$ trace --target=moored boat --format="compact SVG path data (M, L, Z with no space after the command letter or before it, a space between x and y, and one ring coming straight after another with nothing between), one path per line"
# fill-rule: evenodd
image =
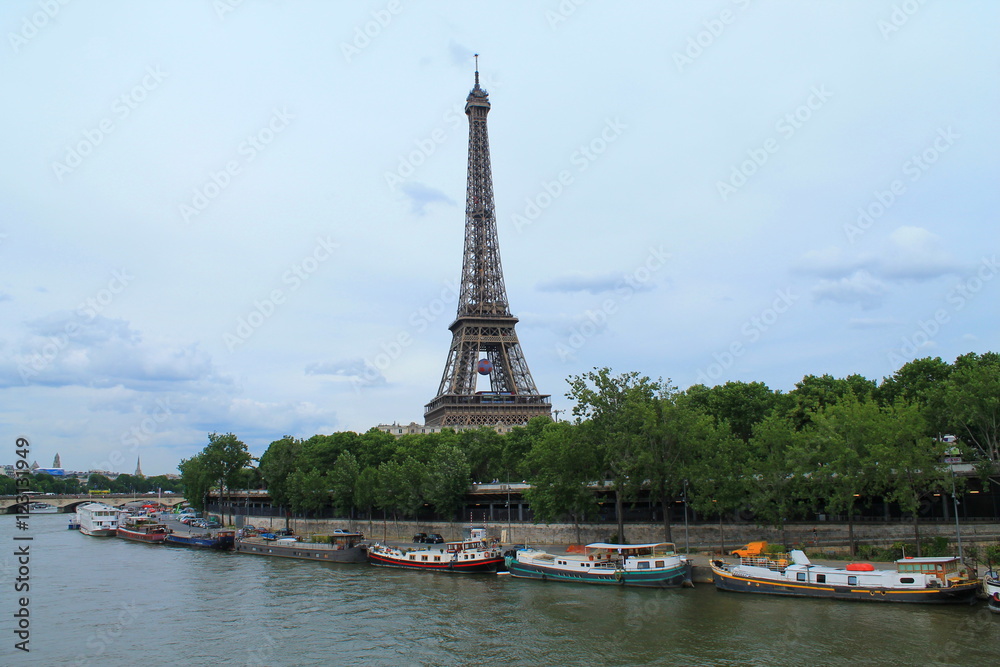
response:
M233 548L235 537L235 531L229 530L220 530L213 533L209 532L203 533L190 533L184 534L174 531L168 534L165 540L166 544L170 545L219 550L225 550Z
M481 539L471 539L458 542L451 542L420 548L405 548L375 543L369 548L367 554L368 560L372 565L445 572L480 573L495 573L504 563L504 558L499 549Z
M112 537L117 534L119 514L119 510L103 503L86 503L78 508L77 512L80 532L86 535L104 537Z
M991 570L986 572L983 578L983 590L987 597L987 605L989 610L994 613L1000 614L1000 573L994 570Z
M711 562L714 582L718 590L779 595L885 602L932 603L974 603L981 582L955 557L904 558L896 561L896 570L880 570L868 563L849 564L844 568L814 565L801 550L793 550L786 554L773 554L741 558L740 562L731 564L716 559Z
M674 544L665 542L633 545L599 543L587 544L582 553L553 554L541 550L526 548L520 549L506 558L507 568L512 576L547 581L559 581L598 584L667 588L691 585L692 564L686 556L677 553Z
M80 525L79 516L76 514L74 514L69 517L69 519L67 528L70 530L80 530Z
M306 542L294 537L279 537L273 534L242 530L236 533L233 549L239 553L343 563L362 563L366 561L366 545L363 534L346 532L334 533L329 536L329 542Z
M154 519L147 517L129 517L117 527L117 536L124 539L148 543L159 544L163 543L169 534L169 530L166 525L158 522Z

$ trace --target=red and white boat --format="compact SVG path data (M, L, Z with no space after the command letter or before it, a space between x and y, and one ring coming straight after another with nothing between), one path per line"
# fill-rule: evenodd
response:
M149 517L129 517L117 527L117 536L124 539L152 543L163 543L171 532L165 524L160 523Z
M446 572L487 573L496 572L504 563L504 558L500 550L481 539L470 539L459 542L451 542L419 548L407 548L384 545L377 543L369 547L367 554L369 563L373 565Z

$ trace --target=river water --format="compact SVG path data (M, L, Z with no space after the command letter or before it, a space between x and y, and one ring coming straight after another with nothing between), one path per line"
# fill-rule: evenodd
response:
M992 616L983 606L915 606L782 598L718 592L711 586L661 591L535 582L494 575L450 575L199 551L90 537L66 529L67 515L31 515L28 531L16 530L14 516L0 516L2 588L0 665L577 665L997 665L1000 654L1000 616ZM14 588L18 574L14 550L30 543L29 654L16 650L15 617L20 607ZM14 542L15 533L34 540Z

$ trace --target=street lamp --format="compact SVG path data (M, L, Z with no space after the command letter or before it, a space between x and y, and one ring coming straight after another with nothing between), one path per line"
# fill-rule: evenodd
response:
M958 512L958 507L959 503L957 499L954 469L954 464L949 464L953 488L952 495L955 518L957 539L959 555L960 560L964 560L963 548L961 539L960 526Z
M688 555L690 553L688 524L688 507L687 490L688 482L685 478L683 482L683 497L684 509L685 531L685 551Z

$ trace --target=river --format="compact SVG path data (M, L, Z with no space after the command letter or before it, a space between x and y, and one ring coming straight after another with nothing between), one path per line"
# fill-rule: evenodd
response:
M919 606L794 599L717 592L712 586L662 591L545 583L492 575L451 575L279 559L133 543L114 538L93 538L66 529L67 515L33 514L27 530L16 530L14 516L0 517L2 548L2 665L506 665L977 665L996 664L1000 655L1000 621L983 606ZM20 595L28 597L30 654L17 650L15 632ZM30 592L14 593L18 569L14 549L30 544ZM32 541L14 541L15 533Z

